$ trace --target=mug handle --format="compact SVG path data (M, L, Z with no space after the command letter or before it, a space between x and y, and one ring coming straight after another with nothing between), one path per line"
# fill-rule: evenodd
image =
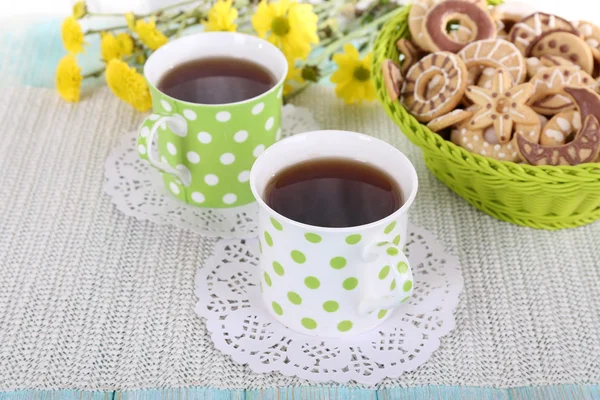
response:
M159 127L163 124L167 124L172 131L178 136L185 137L187 134L187 121L180 115L161 115L148 130L146 123L155 119L157 114L153 114L144 120L138 133L138 154L140 158L146 160L155 168L164 173L172 174L177 179L181 180L184 186L190 186L191 182L191 174L185 166L181 165L184 168L172 167L167 163L159 161L152 151L155 137Z
M413 274L407 257L399 246L391 242L384 241L380 242L374 242L364 248L363 259L368 261L362 268L362 280L365 284L362 288L358 311L359 315L363 316L373 311L382 309L386 310L394 308L410 299L413 291ZM388 277L391 273L391 283Z

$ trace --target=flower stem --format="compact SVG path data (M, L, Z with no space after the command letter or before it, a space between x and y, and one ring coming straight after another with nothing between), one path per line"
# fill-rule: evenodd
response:
M88 35L97 34L104 32L114 31L117 30L126 29L129 27L126 25L122 25L124 26L117 26L108 28L92 30L89 30L84 33L84 35Z
M95 78L99 77L104 73L105 69L105 67L103 67L95 71L88 73L84 75L83 76L84 79L93 78L93 77Z
M352 40L363 36L366 32L384 22L392 16L401 10L401 8L397 8L381 16L359 29L354 31L334 42L328 45L323 51L319 57L313 63L319 64L329 58L329 57L346 43Z

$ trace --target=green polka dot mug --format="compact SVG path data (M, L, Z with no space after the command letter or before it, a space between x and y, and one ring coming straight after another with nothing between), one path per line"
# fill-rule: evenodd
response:
M413 291L413 278L411 268L403 251L407 234L408 211L416 196L418 181L416 172L410 161L394 147L380 140L357 133L341 131L318 131L293 136L273 145L260 156L251 170L250 185L259 205L260 284L264 303L273 317L289 328L311 336L338 337L361 333L376 327L392 314L390 310L407 302ZM263 195L270 179L281 170L309 159L332 157L352 159L369 163L385 171L396 180L403 194L404 203L401 208L384 219L362 226L343 228L327 228L308 225L291 220L277 213L264 202Z
M281 115L283 82L287 73L287 63L283 54L274 46L268 42L253 36L228 32L210 32L186 36L166 44L151 55L144 66L144 75L149 85L152 100L153 112L141 125L138 137L138 153L141 158L147 160L162 173L164 183L167 189L180 200L199 207L214 208L238 207L255 201L249 186L250 170L256 158L281 135ZM272 73L277 81L273 88L259 96L241 102L217 105L197 104L175 99L157 90L157 83L170 68L189 61L205 57L220 57L225 56L249 60L263 66ZM154 154L153 147L156 138L158 155Z

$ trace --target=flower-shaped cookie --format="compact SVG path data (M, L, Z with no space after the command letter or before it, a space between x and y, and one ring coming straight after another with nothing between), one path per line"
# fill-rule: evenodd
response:
M469 122L470 129L485 129L493 124L499 143L507 143L511 138L514 123L525 124L534 124L538 119L537 114L529 107L524 104L533 95L533 87L529 82L513 87L511 76L505 68L497 68L494 73L491 90L475 86L469 86L466 91L466 95L479 109Z

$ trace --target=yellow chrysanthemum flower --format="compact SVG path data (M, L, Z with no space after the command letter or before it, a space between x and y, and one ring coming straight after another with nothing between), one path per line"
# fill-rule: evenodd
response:
M150 18L148 22L141 20L136 21L135 27L135 31L140 39L148 48L152 50L156 50L168 42L168 38L159 30L156 27L156 23L155 18Z
M256 12L252 18L252 24L257 33L261 38L265 38L270 42L279 47L288 58L293 59L301 58L303 59L307 58L311 50L311 44L318 44L319 40L317 33L317 27L318 17L312 10L312 4L299 4L295 1L291 0L282 0L275 2L269 4L267 0L262 0L259 4Z
M125 14L125 17L127 25L131 31L135 31L136 26L135 22L136 22L135 16L133 13L129 12Z
M136 71L135 68L131 67L126 63L120 60L114 59L108 63L106 70L106 81L108 86L118 98L130 104L139 111L148 111L151 107L151 96L146 82L143 76Z
M113 59L121 59L125 56L131 55L133 51L133 39L126 33L119 33L116 37L110 33L103 33L101 40L101 55L103 60L107 62Z
M132 37L128 34L123 32L124 33L120 33L116 36L116 40L118 41L123 56L128 56L132 54L134 49L134 42Z
M234 0L218 0L209 11L207 20L203 24L206 31L225 31L236 32L237 26L234 21L238 18L238 12L232 5Z
M107 62L113 59L119 59L122 57L119 43L113 34L109 33L103 33L101 37L101 56L103 60Z
M72 14L74 18L79 19L83 18L87 13L87 9L85 1L77 1L73 6Z
M77 21L74 16L68 16L63 22L61 26L61 35L64 47L69 53L74 54L80 53L84 51L83 45L85 44L84 40L84 36L81 27Z
M344 53L334 55L333 59L339 68L331 77L331 82L336 84L335 92L338 97L343 98L347 104L360 103L362 100L371 101L375 99L375 88L372 81L371 66L371 53L361 60L358 50L351 44L344 45Z
M80 98L80 91L82 80L81 69L78 65L75 56L71 55L67 55L59 61L56 73L56 80L55 82L57 91L62 98L69 102L78 102Z

